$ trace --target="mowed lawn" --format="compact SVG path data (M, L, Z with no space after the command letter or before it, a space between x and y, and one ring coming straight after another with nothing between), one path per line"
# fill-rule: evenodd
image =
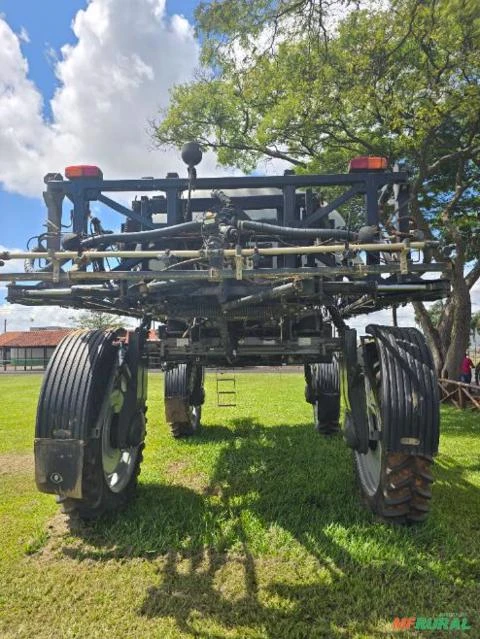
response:
M354 478L351 454L340 437L326 440L313 431L310 406L303 400L303 380L301 374L246 374L237 374L238 407L216 408L214 375L207 376L207 400L204 410L204 429L199 437L177 442L170 437L163 415L162 375L150 375L148 437L137 500L125 511L89 527L67 528L52 496L38 494L34 486L32 448L36 402L41 379L39 375L0 376L0 635L1 639L134 638L264 638L281 639L399 637L480 637L480 413L443 409L441 452L435 465L434 504L429 522L418 527L396 528L378 523L361 505ZM472 628L467 632L392 632L394 616L437 616L447 613L466 615Z

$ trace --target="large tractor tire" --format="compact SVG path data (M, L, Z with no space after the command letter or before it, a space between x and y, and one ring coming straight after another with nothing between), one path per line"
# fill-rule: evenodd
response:
M145 391L146 377L138 367L138 360L120 357L121 343L115 331L82 330L73 333L64 338L55 351L45 373L37 411L35 448L36 478L39 490L57 494L65 512L76 513L84 520L97 518L105 512L115 510L125 505L134 495L141 464L145 433ZM124 432L119 442L121 424Z
M417 329L368 326L367 331L372 337L363 342L368 439L368 451L364 453L354 452L357 476L364 499L373 512L382 519L393 523L406 524L425 520L430 510L432 476L431 472L432 456L437 452L439 435L439 400L437 380L431 354L421 333Z
M331 435L339 432L340 400L340 392L339 369L338 362L335 357L331 363L319 363L307 366L305 370L305 376L307 384L306 389L306 398L308 402L312 403L315 429L321 434L326 435Z
M170 424L173 437L178 438L192 436L199 431L201 424L201 407L204 402L205 395L204 390L204 374L203 367L190 364L179 364L165 372L164 393L166 422Z

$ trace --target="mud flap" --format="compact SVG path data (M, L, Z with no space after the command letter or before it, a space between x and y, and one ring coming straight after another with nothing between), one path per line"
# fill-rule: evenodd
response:
M85 442L83 440L69 439L63 440L59 439L37 438L34 443L35 475L36 485L41 492L57 494L63 497L68 497L82 499L82 478Z

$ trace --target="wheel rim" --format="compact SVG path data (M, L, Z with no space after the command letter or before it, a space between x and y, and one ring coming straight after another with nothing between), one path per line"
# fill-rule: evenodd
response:
M189 408L190 424L193 430L197 430L199 426L201 417L201 406L189 406Z
M369 375L365 375L365 385L366 405L369 434L369 447L367 453L364 454L356 452L357 464L362 485L369 496L373 496L377 491L380 484L382 465L382 457L383 453L381 439L382 429L382 420L380 400L380 390L381 384L380 365L377 358L372 367L372 380Z
M126 486L129 482L133 474L138 453L138 447L132 447L123 449L117 448L112 445L112 427L116 420L116 416L111 405L110 405L105 415L102 425L102 433L101 437L102 447L102 466L105 481L110 491L114 493L120 493Z

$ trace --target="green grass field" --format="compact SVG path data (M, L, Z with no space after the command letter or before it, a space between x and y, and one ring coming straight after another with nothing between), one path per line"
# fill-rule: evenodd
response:
M435 466L434 502L431 517L425 525L403 529L384 526L361 507L354 478L351 454L340 438L324 440L313 431L310 406L303 401L303 380L300 374L238 374L238 408L216 408L213 377L207 378L207 398L202 435L186 441L173 441L163 420L162 377L151 374L147 445L137 500L123 513L89 526L68 530L52 496L37 494L33 479L32 440L40 375L0 376L0 635L1 639L148 638L265 638L280 639L400 637L480 637L480 414L444 408L441 451ZM436 616L447 613L466 614L472 629L465 632L392 632L394 616Z

